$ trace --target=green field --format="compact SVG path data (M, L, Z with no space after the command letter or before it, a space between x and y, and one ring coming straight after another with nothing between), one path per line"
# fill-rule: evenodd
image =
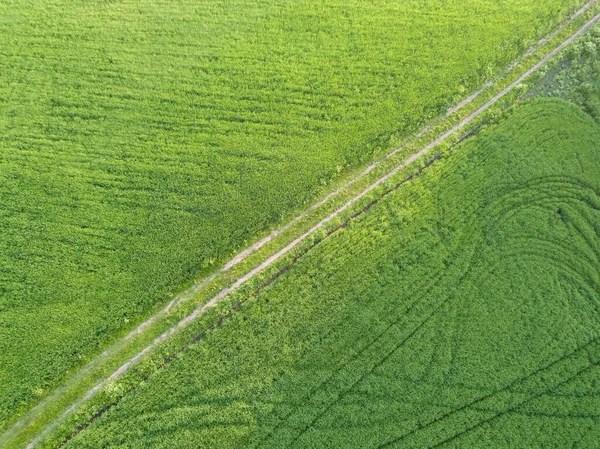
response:
M573 102L581 106L583 110L593 117L596 121L600 122L600 28L595 27L574 45L567 49L563 58L545 70L546 74L543 78L527 96L545 96L562 98Z
M332 180L386 150L392 142L409 135L488 80L583 3L575 0L465 0L290 1L248 0L186 2L145 0L2 0L0 10L0 426L53 388L70 370L121 329L130 327L192 278L213 269L262 232L304 207Z
M157 373L68 443L67 448L234 447L378 448L393 447L595 448L600 440L600 125L574 105L555 99L537 99L511 109L500 122L450 151L439 161L303 256L290 270L216 329Z

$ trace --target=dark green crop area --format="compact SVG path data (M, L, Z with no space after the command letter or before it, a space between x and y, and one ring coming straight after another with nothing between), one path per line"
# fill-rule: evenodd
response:
M458 147L340 231L320 243L266 290L208 335L71 440L67 448L156 448L160 447L261 448L532 448L543 447L594 448L600 439L600 126L575 106L561 100L547 99L528 102L508 112L503 120Z
M571 0L309 0L103 0L1 0L0 5L0 425L50 390L71 368L119 330L128 327L196 275L211 269L292 211L299 210L339 173L359 165L390 145L390 136L401 137L413 132L510 63L536 39L551 30L584 2Z

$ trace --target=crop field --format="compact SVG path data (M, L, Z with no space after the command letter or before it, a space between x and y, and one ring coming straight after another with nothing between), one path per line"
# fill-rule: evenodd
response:
M600 440L600 142L600 125L575 105L559 99L534 99L513 108L498 122L446 153L441 159L300 258L292 268L232 316L71 439L67 448L237 447L376 448L399 447L509 448L564 447L594 448Z
M572 0L373 0L282 0L181 1L167 0L3 0L0 4L0 428L57 385L64 376L118 332L130 328L195 277L212 270L250 241L304 206L336 178L387 150L394 142L414 132L479 87L584 3ZM298 302L312 291L303 283L297 297ZM408 264L425 257L404 252ZM253 414L239 403L239 419ZM246 424L231 430L241 439ZM378 236L360 236L361 245ZM379 297L383 309L393 304ZM300 424L299 417L289 416L289 422ZM281 436L291 428L282 423Z

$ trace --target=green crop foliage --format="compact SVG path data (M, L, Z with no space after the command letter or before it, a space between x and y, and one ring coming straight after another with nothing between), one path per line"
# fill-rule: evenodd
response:
M313 199L335 176L388 148L393 137L406 136L487 80L584 2L572 0L374 0L280 0L183 1L165 0L1 0L0 5L0 425L53 388L66 373L120 330L128 328L195 276L209 271L258 235Z
M152 448L156 447L265 448L345 448L428 447L471 448L596 447L600 438L600 158L600 126L576 106L560 99L532 100L510 110L502 120L457 147L414 180L400 187L346 227L324 240L281 277L212 332L131 393L68 443L67 448Z
M568 48L565 55L560 64L551 69L533 91L532 95L539 95L563 98L574 102L579 105L588 113L600 122L600 29L596 27L587 34L574 45Z

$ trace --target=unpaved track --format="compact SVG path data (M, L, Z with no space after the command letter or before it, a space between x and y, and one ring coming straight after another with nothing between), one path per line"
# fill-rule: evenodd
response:
M143 356L178 330L186 326L209 308L215 305L226 296L232 292L283 257L316 231L321 229L364 197L432 149L469 124L514 89L527 78L537 71L560 52L585 33L600 20L600 14L598 14L515 81L466 118L376 181L299 237L234 282L231 286L222 290L208 302L197 309L174 326L156 338L141 351L127 361L109 377L97 384L44 429L37 438L28 444L27 449L32 449L73 411L88 400L97 392L123 374ZM364 177L382 163L401 151L402 147L396 149L383 158L373 163L358 175L310 207L287 224L241 252L222 267L218 272L194 285L171 301L166 307L151 317L126 336L125 341L133 338L158 319L166 314L179 303L189 300L205 285L221 273L228 270L271 241L278 235L287 230L318 208ZM28 416L33 416L43 413L44 406L62 393L60 387L28 412L22 420L17 422L0 437L0 443L9 439L19 428L23 427ZM546 38L539 41L540 45L555 37L559 32L589 9L598 0L592 0L571 17L569 21L562 25ZM449 115L471 103L484 91L492 87L493 83L489 82L480 90L449 110ZM105 358L111 355L112 350L108 349L78 373L77 378L81 378ZM533 46L518 61L532 54L537 46ZM420 137L429 130L427 127L415 137ZM518 62L509 67L509 71L515 68Z

